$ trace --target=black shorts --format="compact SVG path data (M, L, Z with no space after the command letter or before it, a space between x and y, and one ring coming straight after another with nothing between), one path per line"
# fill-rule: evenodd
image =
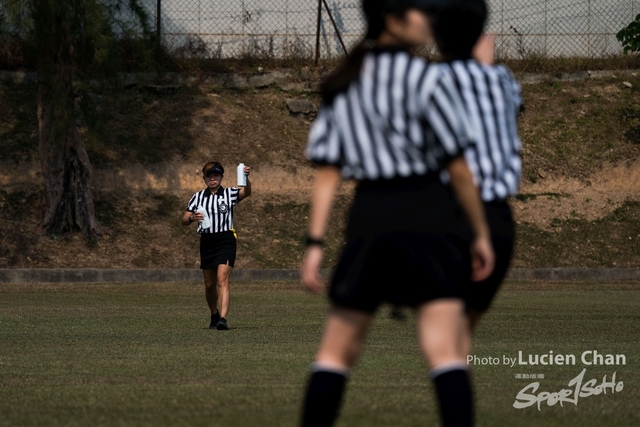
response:
M462 298L462 290L470 275L470 250L471 233L449 191L443 187L437 175L395 180L382 183L363 182L359 184L349 216L345 245L330 284L329 298L335 305L373 313L381 303L386 302L414 307L438 298Z
M481 282L470 282L465 287L465 300L467 309L483 312L488 309L506 275L512 257L515 237L514 223L511 209L506 201L493 202L485 203L485 209L487 220L490 230L492 243L495 254L495 265L493 273L485 280Z
M231 231L216 233L205 233L201 234L200 247L201 269L217 269L217 265L226 264L232 267L234 266L237 248L235 234Z

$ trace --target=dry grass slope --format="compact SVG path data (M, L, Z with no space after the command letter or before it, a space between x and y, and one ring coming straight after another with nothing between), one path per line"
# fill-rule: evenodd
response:
M67 267L124 268L198 268L197 237L193 228L179 226L179 219L190 196L202 187L199 170L206 161L216 159L232 170L239 161L253 166L254 195L236 207L236 221L239 239L238 268L296 268L300 263L313 171L304 160L304 146L312 116L293 117L284 106L287 98L307 99L318 106L319 96L311 92L286 92L277 88L234 90L197 86L162 92L135 87L116 92L103 90L84 96L78 106L82 112L82 130L95 170L96 209L103 236L90 246L79 235L49 238L39 235L38 224L41 210L34 86L25 85L0 85L0 268ZM519 232L514 265L518 267L637 267L640 254L640 117L639 76L614 76L583 81L550 80L522 86L526 109L520 120L524 166L521 194L513 200ZM335 206L327 254L327 266L335 260L341 241L341 233L353 186L346 182ZM232 173L225 184L236 184Z

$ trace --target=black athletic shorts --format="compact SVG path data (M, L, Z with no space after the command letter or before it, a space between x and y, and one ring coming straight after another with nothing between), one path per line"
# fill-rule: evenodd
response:
M471 233L449 190L444 187L437 176L430 175L382 182L361 182L358 186L349 217L346 233L346 242L330 283L329 298L335 305L373 313L383 302L414 307L438 298L462 298L463 285L468 282L470 273L470 250Z
M484 203L487 220L490 230L492 243L495 254L495 265L493 273L485 280L481 282L469 282L465 287L465 300L467 309L483 312L488 309L506 275L512 257L515 237L514 223L511 209L506 201Z
M201 269L217 269L217 265L226 264L232 267L234 266L237 248L235 234L231 231L226 231L217 233L205 233L201 234L200 247Z

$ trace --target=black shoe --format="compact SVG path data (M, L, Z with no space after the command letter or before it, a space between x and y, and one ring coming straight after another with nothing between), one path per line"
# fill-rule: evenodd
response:
M228 330L227 322L226 319L221 317L218 322L217 325L217 330Z
M209 328L210 329L216 329L217 326L220 319L220 315L218 311L216 313L211 315L211 322Z

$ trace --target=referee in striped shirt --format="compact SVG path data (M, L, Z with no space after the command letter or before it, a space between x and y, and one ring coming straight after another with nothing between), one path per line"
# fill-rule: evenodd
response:
M240 188L236 187L225 188L221 186L224 176L224 168L219 162L208 162L202 169L204 182L208 187L194 194L188 203L186 211L182 218L182 224L187 226L193 223L198 223L197 231L200 235L200 247L201 267L204 279L206 300L211 311L210 329L228 330L227 317L230 303L229 280L236 257L236 239L233 221L233 214L235 205L251 194L251 184L248 177L251 169L246 165L244 171L247 176L246 186ZM209 221L209 226L205 228L205 220Z
M434 34L437 46L443 58L442 67L453 76L457 88L463 100L476 143L467 147L464 154L480 192L491 233L492 244L496 255L495 268L490 277L481 282L469 283L465 293L466 303L469 314L470 329L473 330L483 312L488 309L506 274L513 252L515 233L512 212L507 199L517 193L521 175L521 143L518 132L517 118L522 108L520 86L506 66L493 64L493 36L482 36L488 12L485 0L449 0L439 12L434 24Z
M385 302L410 306L415 309L420 346L429 366L445 426L472 426L473 403L466 357L459 345L465 326L463 290L470 276L482 281L493 269L493 254L481 199L463 155L467 146L473 143L463 104L450 71L412 56L407 50L429 42L431 9L437 0L362 0L368 26L366 37L322 86L323 104L309 134L307 157L317 168L313 191L305 257L301 271L302 282L308 290L319 294L324 290L318 272L323 258L322 244L333 200L341 179L357 180L357 187L347 223L345 244L329 285L330 311L319 348L309 376L301 419L301 426L332 426L337 416L350 370L360 355L376 309ZM439 177L442 170L448 171L458 205Z

